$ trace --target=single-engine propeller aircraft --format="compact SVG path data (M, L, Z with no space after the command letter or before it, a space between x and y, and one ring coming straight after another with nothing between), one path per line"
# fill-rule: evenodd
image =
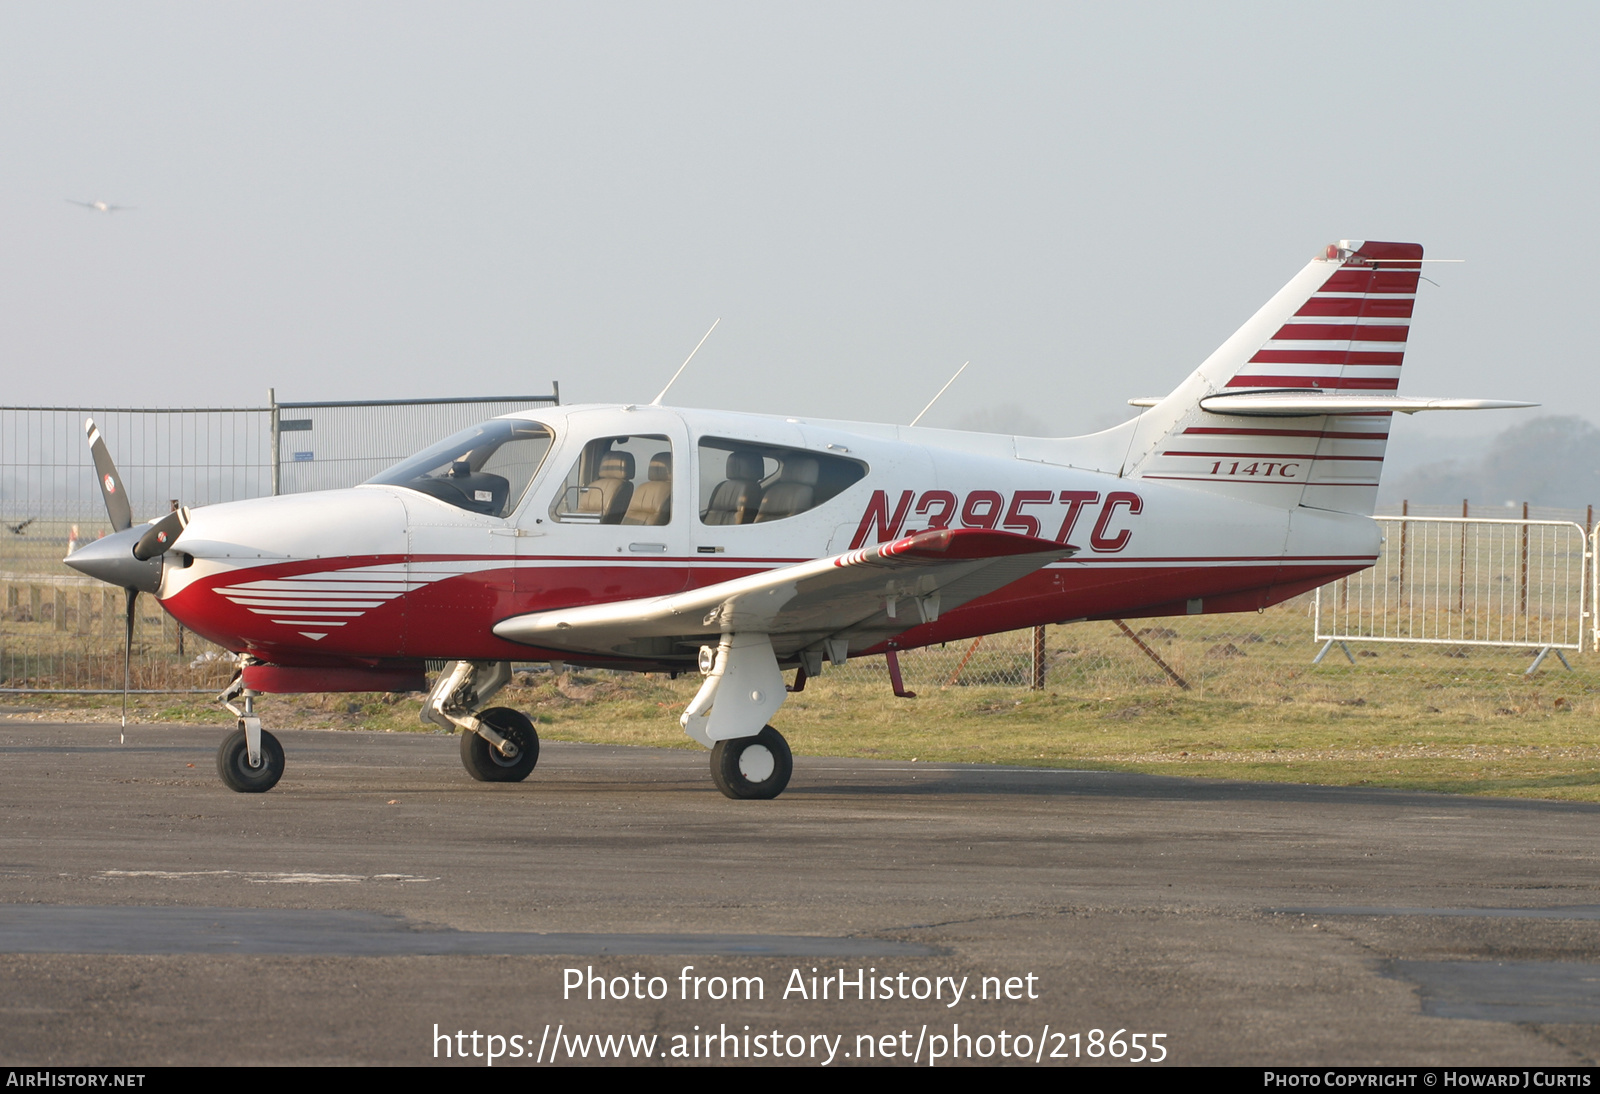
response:
M180 509L137 527L103 439L89 422L89 444L116 532L71 554L68 565L129 591L151 593L187 628L243 656L243 669L220 698L239 720L217 755L222 781L238 792L268 791L284 772L284 751L254 712L258 693L425 690L424 663L447 661L424 703L423 719L461 731L461 759L476 780L521 781L535 768L540 743L528 717L488 702L511 678L510 662L541 660L642 671L700 670L705 680L679 721L711 754L712 781L730 798L775 798L789 782L793 763L785 739L768 723L792 688L845 659L1061 621L1232 612L1261 608L1374 564L1381 541L1372 513L1392 414L1533 404L1413 398L1396 394L1424 253L1418 244L1343 241L1325 248L1167 397L1132 400L1143 412L1118 427L1079 438L1037 438L632 405L559 407L506 415L457 433L355 488Z

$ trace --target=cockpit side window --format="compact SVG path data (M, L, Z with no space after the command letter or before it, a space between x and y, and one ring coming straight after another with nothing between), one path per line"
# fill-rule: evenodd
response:
M497 418L462 431L373 477L368 483L400 486L433 496L459 508L496 517L506 517L515 509L551 447L554 433L538 422Z
M868 473L865 464L832 454L706 436L699 443L700 504L702 524L725 525L764 523L783 519L816 508L863 478Z
M551 518L556 522L662 526L670 523L673 470L672 444L665 435L627 435L598 438L586 444L571 468L550 508Z

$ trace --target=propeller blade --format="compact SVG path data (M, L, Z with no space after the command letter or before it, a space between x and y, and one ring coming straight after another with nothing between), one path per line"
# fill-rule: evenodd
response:
M86 430L92 456L103 497L114 531L122 531L132 526L131 506L127 498L122 480L111 458L105 442L93 420L86 421Z
M166 552L181 534L189 521L189 510L185 507L180 507L152 525L137 542L133 548L133 556L141 562L150 560Z
M127 722L127 705L130 686L131 664L131 643L134 627L136 602L138 595L138 589L130 587L126 589L126 608L124 662L124 683L122 697L122 727L125 732Z

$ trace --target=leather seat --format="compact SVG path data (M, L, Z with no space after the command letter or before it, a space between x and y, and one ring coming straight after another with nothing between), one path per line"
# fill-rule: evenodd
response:
M628 508L634 490L632 482L635 468L633 455L626 452L607 452L602 458L597 476L580 493L578 513L598 515L600 524L619 524Z
M714 489L701 520L708 525L734 525L750 523L755 519L762 496L760 481L763 476L764 466L762 457L757 453L746 451L735 451L728 455L726 468L727 478Z
M643 525L656 526L669 524L671 517L672 454L669 450L655 454L651 459L648 471L648 480L634 491L626 512L621 521L622 525Z
M784 460L780 468L777 480L767 487L761 500L755 523L779 520L808 510L814 503L815 488L819 475L819 462L813 458L791 457Z

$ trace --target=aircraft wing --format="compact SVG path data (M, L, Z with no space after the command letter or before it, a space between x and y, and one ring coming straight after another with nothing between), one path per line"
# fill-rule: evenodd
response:
M971 529L929 531L840 555L787 566L672 595L533 613L508 618L494 627L494 633L509 640L550 650L628 658L685 657L724 633L767 634L780 659L827 640L860 651L1005 586L1077 551L1075 547L1017 534Z

